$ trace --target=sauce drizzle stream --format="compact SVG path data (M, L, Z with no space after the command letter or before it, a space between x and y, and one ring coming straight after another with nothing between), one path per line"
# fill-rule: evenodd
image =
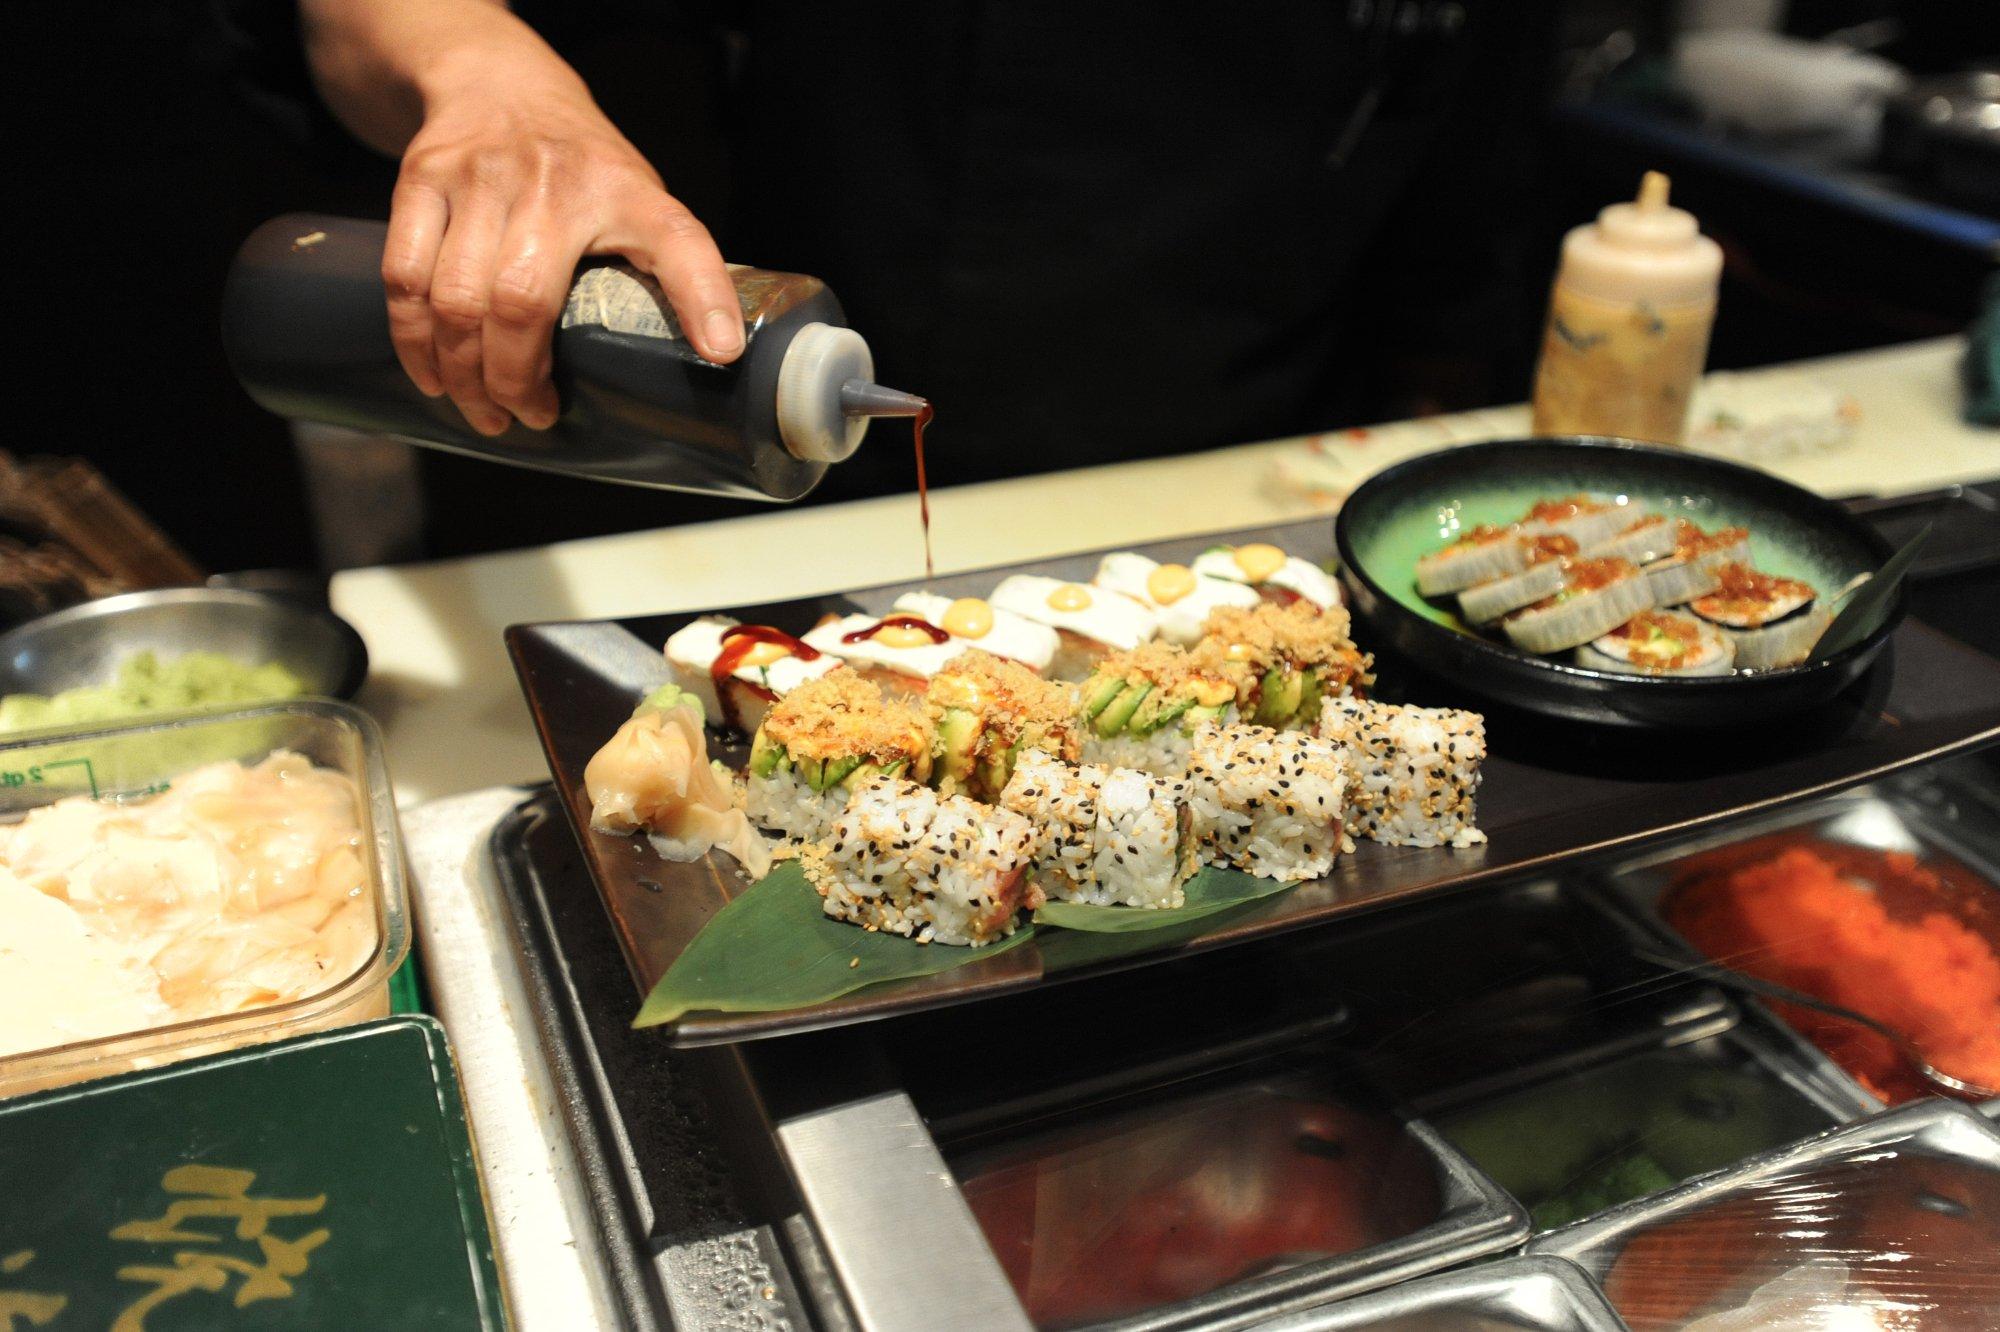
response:
M926 429L934 417L934 408L927 402L913 419L914 450L927 582L935 579L924 443Z

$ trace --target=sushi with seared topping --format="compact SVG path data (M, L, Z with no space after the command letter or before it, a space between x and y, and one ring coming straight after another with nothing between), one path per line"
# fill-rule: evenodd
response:
M1618 559L1568 561L1562 589L1547 599L1508 615L1501 623L1508 638L1518 649L1544 655L1570 649L1602 636L1653 604L1645 576L1632 562Z
M1459 594L1460 614L1469 623L1484 624L1561 591L1567 561L1579 554L1579 547L1571 537L1558 534L1514 538L1524 565L1519 571L1466 589Z
M1080 757L1081 738L1068 687L1039 677L1021 665L975 649L961 654L934 677L923 703L934 733L933 779L940 791L990 801L998 798L1022 753L1039 751L1070 762Z
M1029 819L1036 827L1035 883L1050 899L1166 910L1185 905L1184 884L1198 866L1198 851L1184 785L1132 769L1066 764L1038 751L1023 753L999 804Z
M1644 567L1657 606L1676 606L1712 591L1719 585L1718 571L1727 564L1749 564L1751 557L1748 530L1738 527L1722 528L1710 534L1688 520L1676 520L1673 550Z
M1128 650L1152 639L1158 626L1155 613L1130 598L1102 589L1038 575L1017 574L1004 579L988 599L997 610L1005 610L1055 630L1061 643L1049 671L1058 680L1080 680L1090 675L1099 661L1112 653Z
M914 615L946 631L960 649L974 648L1018 663L1039 675L1046 675L1061 644L1057 631L977 598L952 598L917 590L897 597L894 610Z
M1736 667L1749 670L1769 670L1797 664L1806 660L1832 620L1832 613L1820 601L1815 589L1802 581L1777 577L1741 564L1727 564L1718 571L1716 590L1687 603L1691 615L1717 628L1734 646Z
M1198 654L1210 654L1228 667L1240 669L1238 707L1245 722L1281 729L1308 729L1318 716L1322 698L1346 695L1369 680L1373 660L1357 648L1348 635L1348 615L1343 607L1318 612L1302 603L1284 607L1266 604L1250 609L1222 608L1211 615Z
M1718 628L1682 611L1657 609L1644 611L1608 633L1575 649L1575 663L1581 667L1619 673L1670 676L1712 676L1729 674L1736 660L1733 643Z
M1247 671L1212 652L1190 651L1157 641L1105 658L1090 678L1076 687L1075 704L1083 735L1083 758L1108 766L1133 768L1171 779L1184 770L1187 749L1195 729L1206 721L1234 722Z
M877 686L850 670L838 670L797 688L773 704L753 739L746 776L746 813L757 825L796 840L810 840L823 834L843 808L852 789L878 775L922 781L931 774L933 732L923 712L908 699L886 696Z
M1188 757L1187 792L1203 861L1282 881L1295 881L1327 875L1346 842L1344 830L1346 774L1339 748L1333 742L1299 732L1282 732L1255 726L1220 726L1210 723L1196 731Z
M1014 933L1020 911L1040 904L1028 877L1036 830L1022 815L931 790L892 776L878 775L859 785L820 840L801 850L800 863L827 916L873 931L901 935L921 942L979 947Z
M1187 647L1200 639L1207 616L1219 606L1255 606L1261 599L1257 591L1245 584L1195 572L1185 565L1163 564L1131 551L1106 555L1101 561L1093 585L1125 595L1152 611L1158 617L1157 636L1168 642Z
M1250 586L1264 599L1284 606L1302 600L1320 608L1339 607L1343 602L1337 581L1319 566L1267 542L1234 546L1216 546L1200 554L1190 566L1195 574Z
M1527 564L1527 550L1514 528L1480 524L1464 532L1449 545L1420 557L1416 563L1417 589L1425 597L1441 597L1520 572Z
M699 702L706 716L716 724L754 734L772 703L798 686L835 670L840 662L784 632L767 626L749 626L723 616L703 616L683 626L667 639L663 650L676 685Z

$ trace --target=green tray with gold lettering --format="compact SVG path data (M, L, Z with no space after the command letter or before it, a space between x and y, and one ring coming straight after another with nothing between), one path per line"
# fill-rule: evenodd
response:
M428 1016L403 1016L0 1102L0 1330L190 1332L194 1329L493 1329L507 1326L489 1230L455 1071L442 1028Z

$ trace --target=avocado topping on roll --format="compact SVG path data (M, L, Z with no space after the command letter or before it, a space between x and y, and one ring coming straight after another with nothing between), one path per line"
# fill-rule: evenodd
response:
M1073 763L1080 755L1081 739L1067 686L1044 680L1021 665L976 649L959 655L933 678L923 706L934 728L935 785L946 794L964 794L983 801L995 801L1010 778L1019 754L1034 749Z
M1350 640L1348 612L1341 608L1317 610L1299 603L1283 607L1268 604L1249 609L1223 608L1212 613L1196 653L1238 671L1238 705L1245 721L1278 729L1309 729L1317 718L1323 698L1349 694L1371 682L1372 659Z
M817 794L839 786L854 787L877 775L901 776L920 781L928 777L931 766L931 729L922 711L906 700L885 698L879 688L849 670L839 670L801 686L777 702L753 739L749 771L754 779L789 773Z
M1187 734L1204 720L1222 720L1238 698L1240 670L1214 656L1161 643L1151 643L1104 658L1095 674L1076 689L1077 718L1097 737L1108 738L1122 734L1145 736L1173 724Z

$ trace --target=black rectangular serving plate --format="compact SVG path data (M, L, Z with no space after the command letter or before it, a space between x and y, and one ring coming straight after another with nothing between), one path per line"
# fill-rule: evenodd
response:
M1913 622L1901 628L1879 662L1856 686L1823 710L1739 732L1623 734L1487 707L1490 751L1478 805L1487 844L1465 850L1401 848L1364 842L1329 875L1228 913L1197 937L1118 936L1128 947L1158 947L1069 963L1035 940L934 976L870 987L824 1003L782 1012L692 1015L672 1027L675 1044L695 1046L782 1035L1015 992L1050 981L1263 938L1395 903L1538 873L1839 789L2000 738L2000 662ZM748 885L727 856L681 865L661 860L643 839L591 831L583 770L648 688L668 679L660 648L670 633L702 613L717 613L802 633L824 613L885 612L898 595L925 585L911 582L792 601L614 620L516 625L507 631L508 643L560 797L606 905L640 995L646 994L714 914ZM1332 558L1331 523L1316 519L1142 545L1156 559L1186 562L1216 542L1269 541L1318 562ZM1028 571L1087 583L1102 551L941 577L928 586L947 595L985 595L1005 574ZM1381 657L1375 694L1391 701L1480 708L1482 704L1427 678L1415 663ZM718 756L741 766L744 747L723 745ZM1365 626L1356 626L1356 640L1371 649Z

